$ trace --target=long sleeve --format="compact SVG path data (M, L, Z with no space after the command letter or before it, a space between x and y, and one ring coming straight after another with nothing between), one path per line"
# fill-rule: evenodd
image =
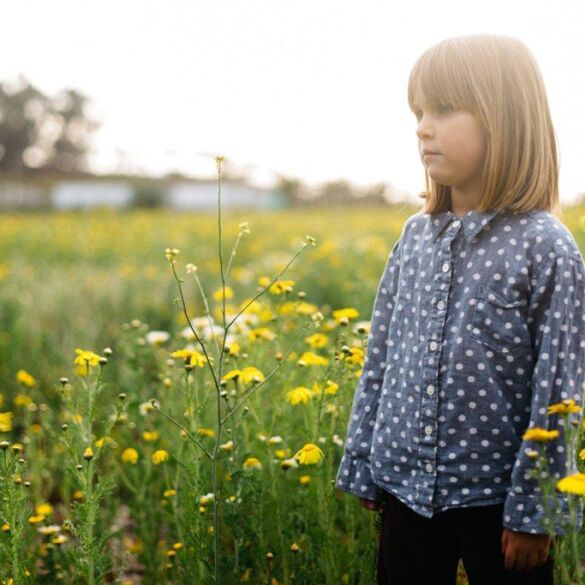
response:
M376 294L370 326L363 369L356 388L343 454L336 480L336 486L342 490L370 500L380 501L382 492L372 481L370 469L370 454L373 429L376 419L385 370L388 345L388 329L395 300L395 296L398 284L401 251L400 246L402 238L402 234L390 253Z
M585 269L578 250L554 246L543 260L533 281L527 315L527 323L532 336L534 361L531 382L531 396L529 428L535 427L559 431L559 437L539 445L533 440L522 440L512 471L511 486L506 498L503 516L503 526L516 531L543 534L547 533L543 523L545 518L544 499L537 479L528 474L535 466L535 460L528 457L527 452L537 448L547 455L549 474L556 480L577 472L575 454L576 444L570 445L573 456L570 462L565 444L564 418L558 414L548 414L548 406L572 398L581 408L583 390L585 358ZM547 507L557 510L555 534L565 534L561 524L569 521L568 494L556 491L554 497L547 499ZM579 497L576 529L580 529L582 521L582 502ZM580 428L583 410L569 415L569 421L576 421Z

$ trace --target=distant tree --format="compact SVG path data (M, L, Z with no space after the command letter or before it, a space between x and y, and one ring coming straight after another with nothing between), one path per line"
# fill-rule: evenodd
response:
M283 193L289 206L294 207L301 205L306 201L306 197L302 197L305 191L305 186L299 179L280 176L276 184L276 189L282 193Z
M349 181L342 179L333 181L325 182L321 187L319 191L319 195L316 201L319 203L330 204L328 203L340 204L353 202L355 197L353 187Z
M27 173L37 171L82 172L87 170L86 156L89 149L89 140L92 133L98 127L97 123L89 119L86 111L88 100L84 95L73 89L66 89L53 97L48 96L30 83L21 75L16 84L4 82L0 83L0 172Z

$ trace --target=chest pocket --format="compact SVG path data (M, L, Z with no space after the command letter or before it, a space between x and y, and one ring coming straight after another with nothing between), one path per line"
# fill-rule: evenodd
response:
M525 317L527 302L523 299L511 299L504 297L502 293L493 290L485 286L481 286L478 291L472 317L472 338L496 352L513 354L529 349L531 343L529 331L525 321Z

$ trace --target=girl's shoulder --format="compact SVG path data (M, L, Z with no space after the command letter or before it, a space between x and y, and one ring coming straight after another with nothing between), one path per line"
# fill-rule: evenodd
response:
M532 247L539 250L542 255L569 256L576 260L583 262L583 257L575 238L570 230L559 218L547 211L543 210L536 210L517 215L526 218L526 227L524 232L527 243Z

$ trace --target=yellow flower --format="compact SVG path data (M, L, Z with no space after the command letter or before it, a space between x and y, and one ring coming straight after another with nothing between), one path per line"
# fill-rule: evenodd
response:
M213 294L213 298L217 301L221 301L224 297L223 289L221 288L216 290ZM234 295L234 293L231 287L227 286L225 288L225 299L232 299Z
M260 470L262 469L262 465L259 459L258 459L254 457L249 457L244 461L243 465L244 469L253 470Z
M137 450L133 448L127 448L122 452L121 459L123 463L136 464L139 458L139 454Z
M335 416L337 416L339 411L337 405L336 405L332 403L329 403L325 405L324 410L325 414L331 414Z
M226 345L228 352L229 357L230 356L239 356L240 351L241 347L240 344L235 341L233 341Z
M346 309L333 310L332 314L335 320L338 322L343 318L347 318L349 320L359 317L359 312L353 308L344 308Z
M113 442L113 438L108 436L105 436L95 441L95 445L99 448L102 448L105 444L109 444Z
M31 524L34 524L42 522L44 519L45 521L45 516L41 514L37 515L30 516L27 521Z
M68 537L62 534L58 534L60 535L55 535L50 541L54 544L59 545L63 544L69 540Z
M75 351L78 354L73 363L77 366L75 369L76 373L81 376L86 376L89 368L97 366L101 357L93 352L77 348Z
M216 436L215 435L215 431L212 429L202 428L198 428L197 430L197 434L201 436L210 437Z
M12 422L13 412L5 412L0 414L0 432L6 433L12 431Z
M19 383L23 385L31 388L36 385L36 379L24 369L20 369L16 374L16 378Z
M297 362L297 364L302 366L309 365L318 365L320 366L329 364L327 359L312 352L304 352L301 356Z
M573 399L568 399L561 402L562 403L553 404L548 407L548 414L560 414L579 413L581 409L575 402Z
M304 339L312 348L321 348L325 347L328 343L328 337L325 335L320 333L316 333Z
M183 543L179 542L173 544L173 549L175 550L179 550L183 548Z
M319 462L323 459L323 453L319 447L311 443L307 443L295 454L294 458L298 460L300 464L310 465L311 464L315 464Z
M166 498L168 498L176 495L176 490L172 489L169 489L164 491L163 496Z
M53 507L48 503L44 503L36 506L35 509L36 514L39 515L49 516L51 515L53 511Z
M166 248L165 251L165 257L173 264L177 263L176 262L175 258L180 252L180 250L175 248L171 249L172 248Z
M556 487L559 491L564 492L585 496L585 473L577 473L563 478L557 482Z
M143 432L143 439L147 442L152 442L156 441L159 437L159 436L158 432L154 431L150 432L151 431L147 431Z
M579 453L579 457L581 460L585 460L585 449L582 449Z
M523 436L523 440L533 440L539 442L547 442L559 436L559 431L557 430L548 431L548 430L536 427L528 429Z
M290 450L288 449L279 449L275 450L275 457L279 458L277 459L282 459L286 457L290 454Z
M125 548L132 554L139 554L143 549L143 542L139 539L134 539L128 536L125 536L123 542Z
M214 499L214 494L212 493L208 493L208 494L200 496L200 498L199 502L201 506L205 506L212 502Z
M14 406L21 407L25 407L32 403L33 402L31 397L25 394L19 394L15 396L13 400Z
M243 384L249 384L253 382L258 383L265 380L265 376L261 371L254 367L250 366L242 369L236 369L230 371L222 377L222 381L228 381L231 379L239 378L240 382L241 380Z
M278 295L282 294L286 292L292 292L295 281L291 280L280 280L273 283L269 288L269 292L274 295Z
M169 458L169 454L164 450L157 450L152 454L151 458L152 462L154 465L158 465L168 460Z
M80 490L76 490L72 495L73 499L78 501L83 499L84 497L84 492Z
M220 445L220 449L227 452L230 451L232 451L234 447L234 443L233 440L230 440L225 443Z
M351 347L348 354L344 359L345 364L350 365L350 366L355 365L362 366L364 362L364 353L363 349L356 347Z
M335 395L338 390L338 385L330 380L326 380L326 385L324 389L324 393L328 395ZM312 391L315 396L321 393L322 388L319 384L315 382L312 387Z
M225 381L226 382L230 380L230 379L234 379L238 378L241 374L241 370L237 369L233 369L235 370L231 370L223 376L222 375L221 381Z
M204 355L197 351L188 349L182 349L171 353L170 355L175 358L179 358L183 359L190 365L194 367L198 367L202 368L207 363L207 359Z
M10 525L8 523L4 523L1 527L0 530L3 532L9 532L10 530Z
M255 329L248 331L248 337L251 341L255 341L260 339L271 340L275 338L276 334L267 327L263 327Z
M254 367L246 367L241 370L240 379L245 384L249 384L255 382L257 383L265 380L265 376L261 371Z
M311 476L307 475L304 475L299 478L301 485L308 485L311 481Z
M285 396L286 400L292 405L296 405L300 403L306 404L310 401L313 395L311 390L303 386L299 386L287 392Z
M83 457L88 461L90 461L94 456L93 449L92 451L91 447L87 447L84 452Z

